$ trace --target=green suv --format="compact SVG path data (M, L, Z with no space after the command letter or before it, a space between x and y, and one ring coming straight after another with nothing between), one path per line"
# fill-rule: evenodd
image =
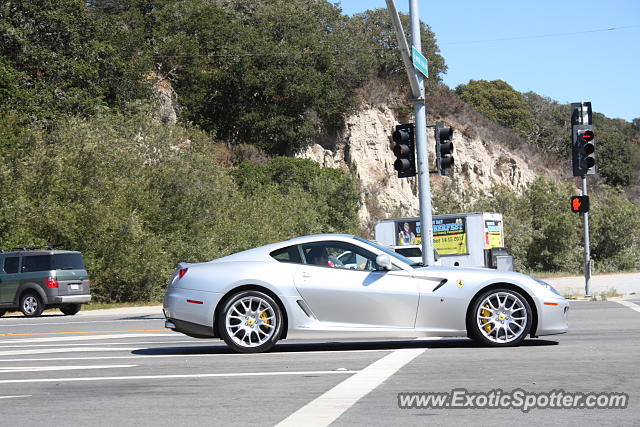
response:
M18 309L26 316L33 317L39 316L45 308L58 308L66 315L75 315L80 309L81 305L91 301L90 284L81 253L76 251L55 250L50 246L35 247L0 250L0 317L8 311Z

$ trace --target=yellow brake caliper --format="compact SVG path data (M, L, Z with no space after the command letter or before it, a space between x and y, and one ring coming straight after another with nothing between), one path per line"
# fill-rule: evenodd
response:
M487 333L491 332L492 328L492 327L488 322L490 321L487 319L481 319L481 323L484 325L483 328ZM491 312L487 310L483 309L481 311L481 315L484 317L489 317L491 316ZM485 304L484 308L490 308L489 304Z
M263 319L263 323L269 325L270 325L270 320L266 320L268 317L268 315L266 311L265 311L260 314L260 318Z

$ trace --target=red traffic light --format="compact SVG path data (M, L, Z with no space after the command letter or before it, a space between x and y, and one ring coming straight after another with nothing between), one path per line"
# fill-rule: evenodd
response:
M584 213L588 212L590 207L589 196L571 196L571 208L572 212L577 213Z
M595 137L594 131L590 130L582 130L580 131L579 132L579 138L583 143L587 143L592 141Z

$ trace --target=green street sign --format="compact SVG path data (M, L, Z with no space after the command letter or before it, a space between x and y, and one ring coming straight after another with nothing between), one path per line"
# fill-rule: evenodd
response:
M413 66L421 73L428 79L428 62L426 57L412 45L412 58Z

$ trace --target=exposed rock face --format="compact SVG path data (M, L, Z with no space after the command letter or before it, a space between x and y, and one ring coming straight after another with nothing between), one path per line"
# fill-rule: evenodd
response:
M324 137L298 156L311 159L326 167L350 169L356 176L361 187L359 217L362 225L368 228L376 221L384 218L404 216L417 216L419 208L416 178L398 179L393 168L395 157L392 152L391 134L397 122L393 112L385 107L367 107L347 119L344 132L334 138ZM540 172L535 170L520 156L493 141L467 138L455 130L453 135L455 164L453 174L463 187L476 190L487 190L497 183L503 184L520 193L531 183ZM428 134L429 156L431 169L435 169L433 132ZM431 174L431 186L436 186L451 178ZM455 129L457 123L446 123Z

